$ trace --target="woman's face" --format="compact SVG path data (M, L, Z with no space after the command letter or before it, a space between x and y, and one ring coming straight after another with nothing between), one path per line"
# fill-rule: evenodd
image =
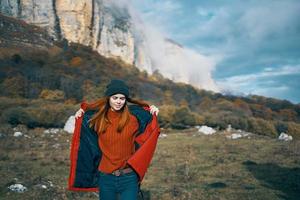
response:
M109 100L109 104L111 108L115 111L118 111L122 109L126 101L126 99L125 95L121 94L117 94L110 96Z

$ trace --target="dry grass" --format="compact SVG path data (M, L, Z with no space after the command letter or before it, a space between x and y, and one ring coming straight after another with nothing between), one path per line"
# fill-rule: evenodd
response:
M214 199L295 199L300 195L300 141L282 142L267 137L257 136L235 140L230 140L221 134L210 136L199 135L194 130L182 132L170 131L167 137L159 140L156 153L142 185L145 199L163 200ZM56 134L44 134L43 129L23 130L30 138L22 136L17 138L12 136L13 132L6 129L0 131L2 135L0 139L0 176L0 199L97 199L96 193L89 193L71 192L66 190L69 166L69 145L72 136L64 132L60 132ZM10 191L7 187L14 183L21 183L29 189L23 193L17 193ZM48 189L42 189L40 185L45 185Z

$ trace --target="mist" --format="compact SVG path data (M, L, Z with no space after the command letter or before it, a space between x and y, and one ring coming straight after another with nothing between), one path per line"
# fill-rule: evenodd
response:
M149 57L150 66L141 66L137 65L140 69L145 70L151 74L155 71L159 71L163 76L177 82L182 82L190 84L198 88L219 92L219 89L212 77L212 73L216 65L216 59L212 57L206 56L194 50L185 47L167 38L167 35L154 26L146 23L142 21L141 16L138 10L134 8L130 0L115 0L110 2L111 4L128 10L131 17L134 30L133 30L136 37L140 42L140 50Z

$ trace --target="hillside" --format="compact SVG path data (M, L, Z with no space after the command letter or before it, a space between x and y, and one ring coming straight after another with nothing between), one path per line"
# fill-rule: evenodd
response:
M260 96L239 97L235 96L229 96L198 89L186 84L173 82L165 78L156 71L152 76L143 71L139 71L136 67L126 64L120 60L104 58L88 47L77 44L69 43L65 40L54 42L43 29L27 24L22 21L0 15L0 89L1 111L0 123L13 126L20 124L24 124L31 128L38 127L62 127L69 115L73 114L83 100L92 101L102 96L106 84L113 78L120 78L125 80L130 87L134 97L144 99L159 106L161 110L159 118L162 127L182 129L201 124L217 127L221 130L226 128L229 123L235 128L247 130L259 134L275 137L282 132L286 132L299 139L300 133L300 105L295 105L289 102Z
M238 200L245 199L268 200L297 200L300 194L300 162L299 158L300 146L299 140L288 142L281 141L267 137L256 135L235 140L227 139L222 131L211 136L203 135L193 129L182 131L163 131L167 136L159 139L155 155L142 184L145 200L189 200L193 199L222 200ZM72 135L60 130L47 130L42 128L28 129L19 125L15 130L22 132L23 136L15 137L13 130L5 130L1 126L0 145L0 172L1 176L0 183L0 199L10 200L15 199L37 199L50 200L83 199L88 200L97 199L97 193L73 192L66 190L69 170L69 146ZM8 187L15 184L21 184L27 189L21 193L11 191Z

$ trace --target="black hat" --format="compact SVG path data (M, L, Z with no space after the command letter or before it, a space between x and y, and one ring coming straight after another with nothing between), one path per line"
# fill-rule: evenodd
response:
M111 96L115 94L123 94L127 97L129 97L129 88L124 81L115 79L113 79L106 87L105 95L107 96Z

